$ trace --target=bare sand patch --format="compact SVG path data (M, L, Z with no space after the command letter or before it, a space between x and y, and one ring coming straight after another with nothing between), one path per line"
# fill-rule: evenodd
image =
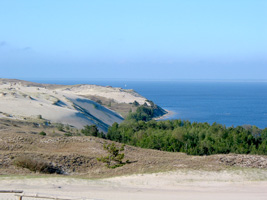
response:
M54 177L48 178L5 177L0 177L0 189L18 189L22 190L26 193L48 195L52 195L60 197L79 198L106 199L113 200L127 199L132 200L139 199L144 200L181 199L185 200L189 199L212 200L216 199L221 200L237 200L235 199L250 200L255 199L262 200L267 198L267 174L266 170L252 169L247 170L233 170L214 172L210 171L192 170L187 170L160 173L146 174L142 174L94 180L89 179L67 178Z

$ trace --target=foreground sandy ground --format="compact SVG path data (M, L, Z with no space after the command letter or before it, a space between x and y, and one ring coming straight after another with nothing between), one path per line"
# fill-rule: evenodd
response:
M137 200L157 200L178 199L187 200L191 199L206 200L234 200L238 199L247 200L267 200L267 170L251 169L242 170L238 169L236 170L221 171L217 172L192 170L188 171L183 170L171 172L135 175L93 180L85 179L58 177L41 177L36 178L18 177L0 177L0 188L13 190L18 189L23 190L25 194L52 195L56 197L64 197L76 199L78 198L89 199L118 200L122 199ZM0 199L14 199L12 195L0 194Z

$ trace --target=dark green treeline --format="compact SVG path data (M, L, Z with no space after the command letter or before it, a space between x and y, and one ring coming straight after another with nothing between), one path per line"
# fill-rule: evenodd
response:
M147 122L143 121L127 120L119 125L115 122L109 129L106 138L114 141L144 148L156 149L158 150L176 152L184 152L191 155L202 155L235 153L242 154L267 154L267 127L263 131L255 126L249 126L227 127L215 123L211 125L207 123L191 123L188 121L175 120L157 121L152 120Z

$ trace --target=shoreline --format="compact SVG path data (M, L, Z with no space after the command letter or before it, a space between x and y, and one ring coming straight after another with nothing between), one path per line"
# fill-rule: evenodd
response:
M173 115L176 114L174 111L169 111L171 110L164 109L167 113L159 117L154 118L152 119L157 121L160 120L164 120L164 119Z

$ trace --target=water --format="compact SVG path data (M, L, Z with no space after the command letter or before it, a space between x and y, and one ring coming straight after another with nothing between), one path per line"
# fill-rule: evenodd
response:
M70 84L86 83L87 84L96 84L105 86L109 85L115 87L120 87L128 89L133 89L145 97L153 101L163 108L175 113L166 119L181 119L188 120L192 122L207 122L211 124L215 122L229 126L235 126L247 124L255 125L261 128L267 127L267 82L219 82L189 81L129 81L107 80L96 80L94 81L42 81L47 83Z

